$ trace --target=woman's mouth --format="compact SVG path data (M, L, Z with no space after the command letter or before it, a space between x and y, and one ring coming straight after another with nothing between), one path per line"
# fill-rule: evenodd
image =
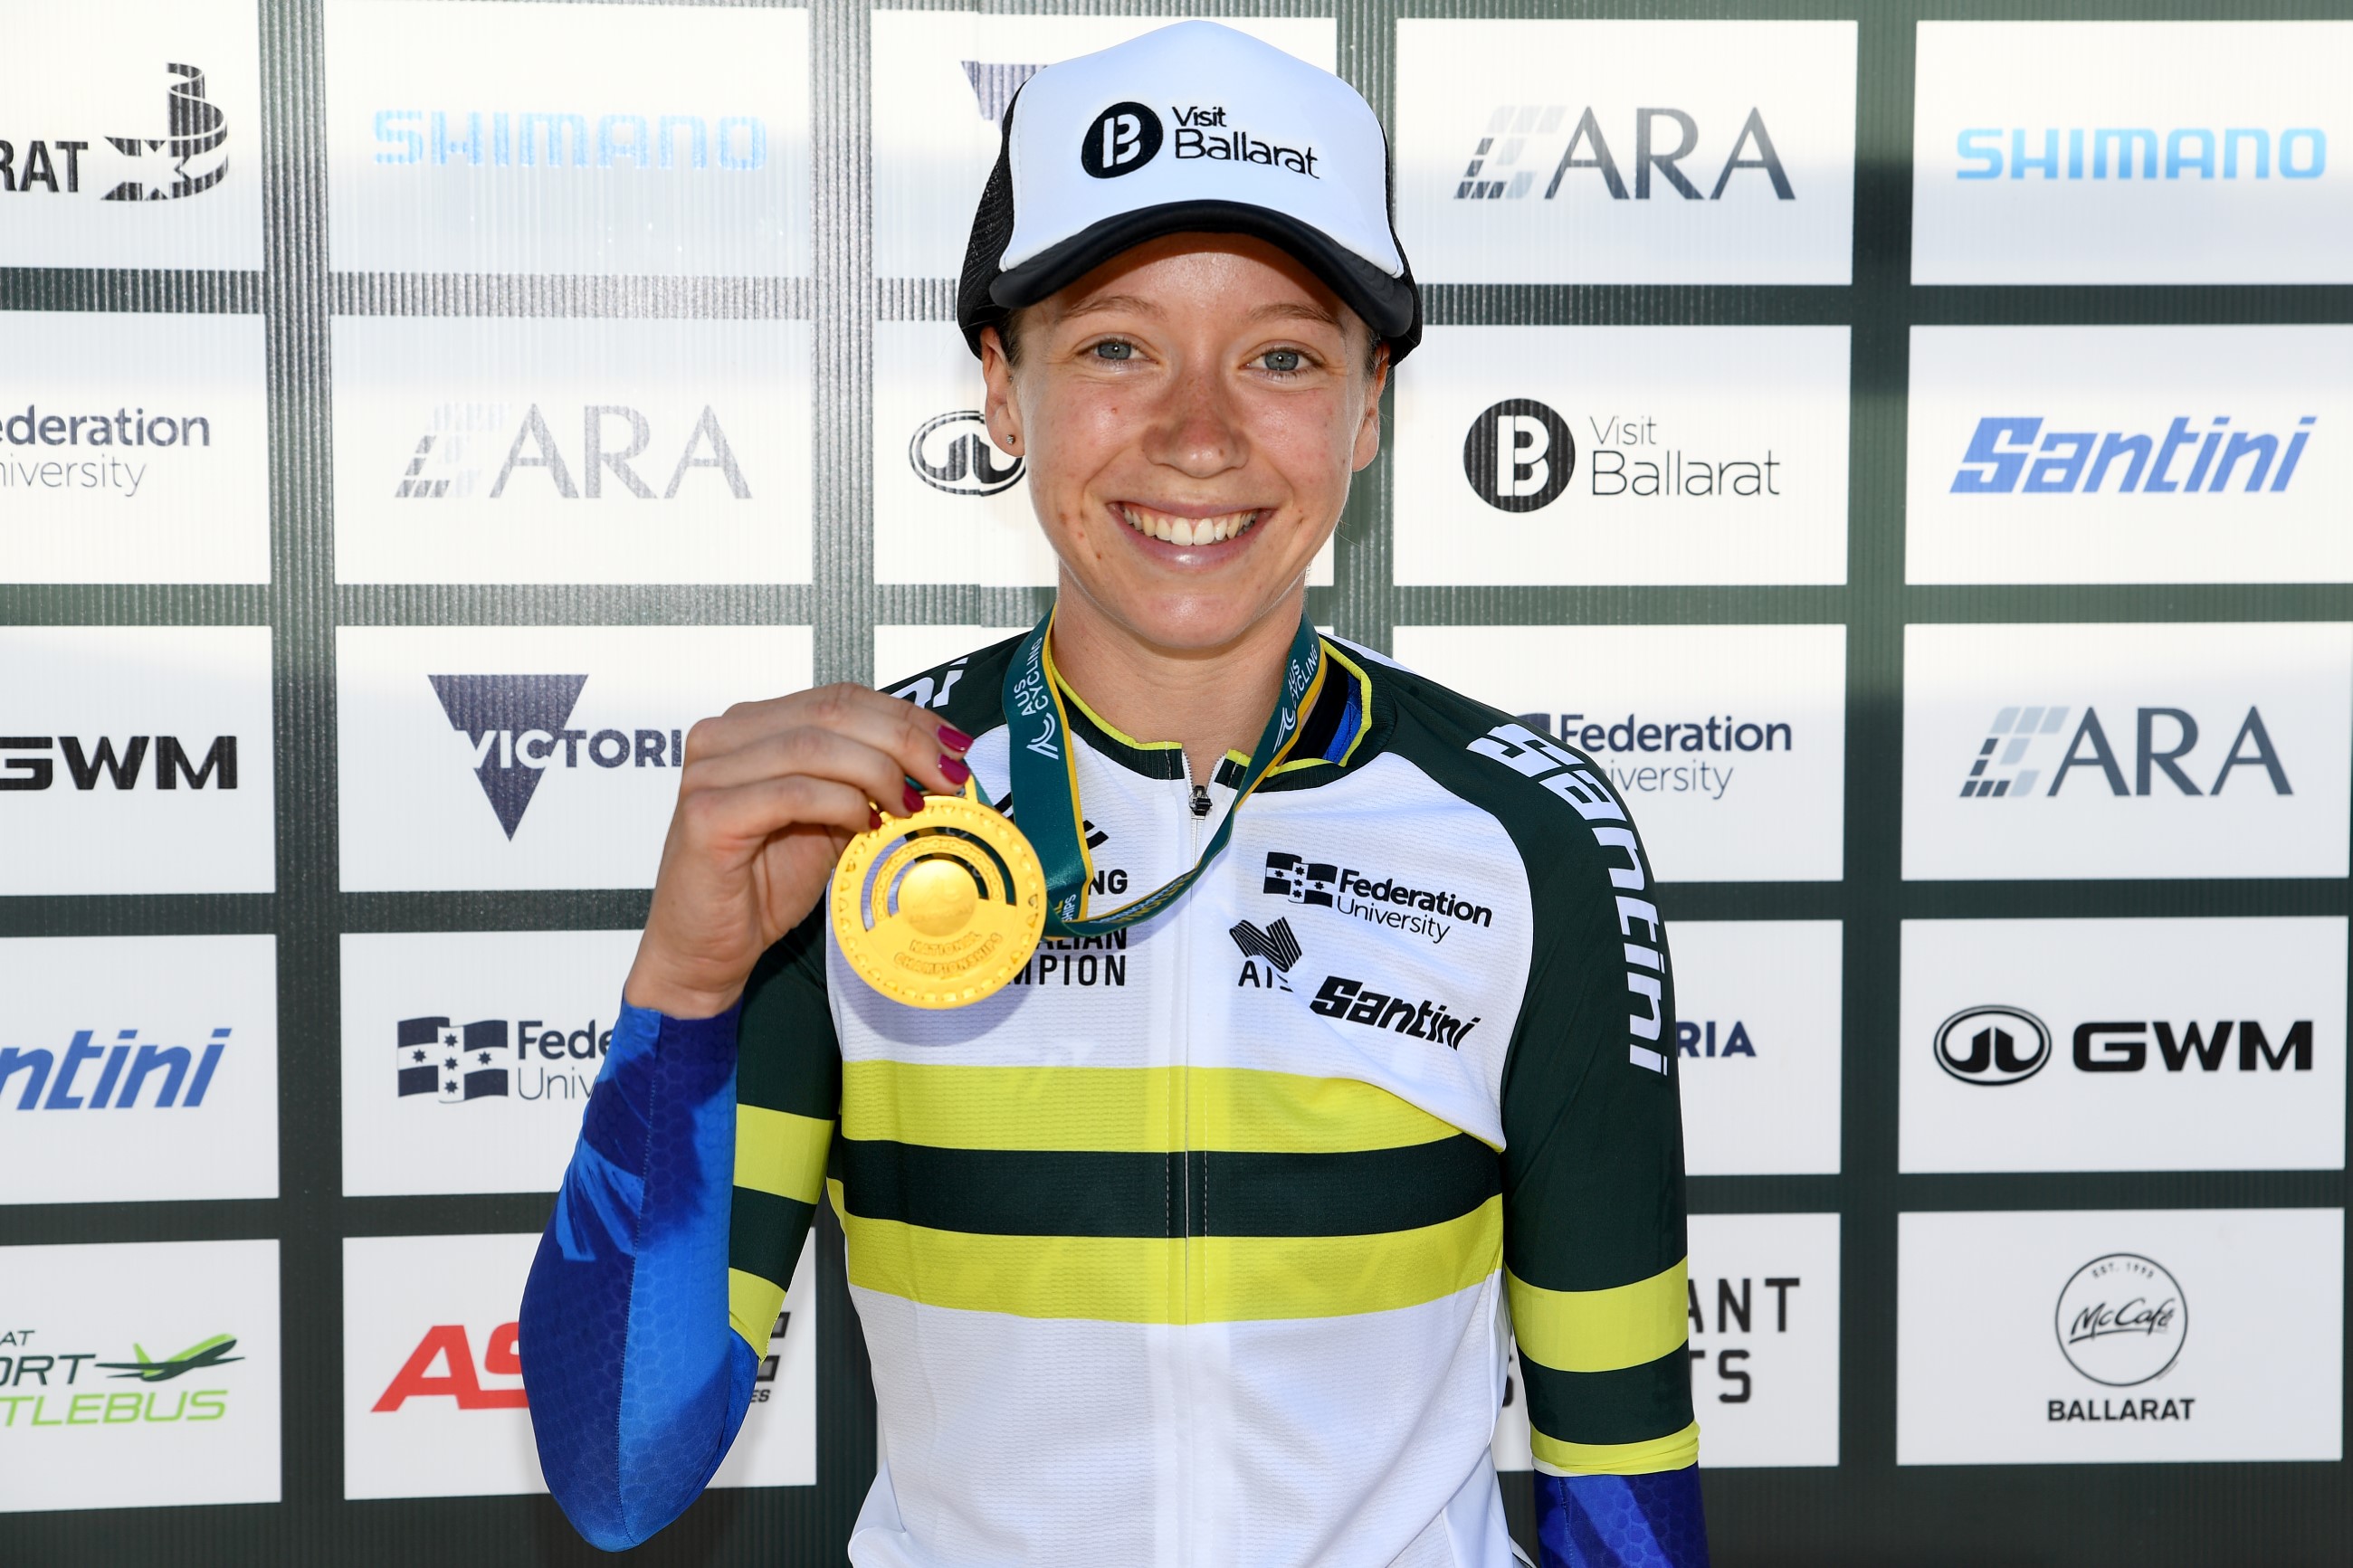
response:
M1186 517L1164 512L1133 502L1118 502L1113 508L1128 525L1147 537L1180 546L1194 546L1224 542L1238 537L1257 522L1264 509L1255 509L1207 517Z

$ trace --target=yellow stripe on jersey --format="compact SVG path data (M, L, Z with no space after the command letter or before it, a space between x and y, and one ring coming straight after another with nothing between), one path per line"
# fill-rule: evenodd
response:
M1239 1068L987 1067L860 1059L844 1063L841 1122L846 1137L963 1149L1175 1152L1191 1151L1331 1153L1417 1145L1456 1136L1458 1129L1377 1086L1360 1081Z
M1502 1198L1494 1197L1456 1219L1420 1228L1367 1236L1131 1237L990 1235L945 1231L843 1214L851 1284L931 1306L1035 1318L1144 1323L1187 1323L1324 1318L1395 1310L1437 1300L1491 1279L1501 1260ZM843 1208L839 1184L831 1184L838 1213Z
M828 1121L738 1103L733 1184L814 1205L818 1201L833 1123Z
M1531 1433L1532 1454L1540 1467L1553 1473L1567 1475L1640 1475L1683 1469L1698 1462L1699 1429L1695 1421L1680 1431L1660 1438L1627 1444L1582 1444L1561 1441L1535 1431Z
M1583 1291L1556 1291L1532 1286L1506 1269L1510 1306L1519 1349L1536 1363L1559 1371L1577 1373L1612 1372L1653 1362L1688 1342L1686 1258L1649 1279L1617 1288Z
M728 1271L729 1320L732 1329L751 1346L756 1357L765 1357L786 1292L785 1287L751 1273L731 1268Z

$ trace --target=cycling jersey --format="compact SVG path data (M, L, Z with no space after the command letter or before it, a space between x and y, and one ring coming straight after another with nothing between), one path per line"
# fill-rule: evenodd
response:
M1005 989L967 1007L929 1012L888 1002L849 971L821 909L761 960L736 1010L699 1023L628 1011L616 1037L524 1304L524 1363L547 1479L575 1522L601 1545L641 1541L693 1500L731 1441L823 1185L845 1228L849 1280L871 1353L883 1452L849 1550L859 1565L1501 1565L1513 1561L1489 1451L1514 1328L1537 1465L1551 1475L1651 1478L1577 1500L1548 1479L1547 1554L1564 1562L1695 1563L1697 1441L1689 1394L1683 1194L1671 965L1646 855L1602 772L1549 738L1351 646L1326 642L1334 668L1289 759L1243 804L1229 849L1165 912L1111 936L1047 942ZM1069 695L1097 912L1153 890L1193 865L1247 758L1195 782L1179 747L1129 740ZM967 761L1002 807L1008 740L998 704L1009 640L897 688L976 738Z

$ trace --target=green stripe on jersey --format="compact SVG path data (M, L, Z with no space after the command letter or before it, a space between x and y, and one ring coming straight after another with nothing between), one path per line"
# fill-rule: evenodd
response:
M1681 1430L1693 1421L1687 1351L1680 1346L1651 1362L1606 1372L1580 1373L1556 1371L1522 1355L1520 1360L1532 1429L1561 1443L1613 1446L1647 1442Z

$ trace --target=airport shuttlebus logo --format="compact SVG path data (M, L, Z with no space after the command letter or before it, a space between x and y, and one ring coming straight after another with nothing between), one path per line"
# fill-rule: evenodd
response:
M69 1342L42 1329L0 1330L0 1430L22 1428L29 1435L49 1428L218 1422L228 1415L231 1390L223 1384L222 1369L246 1359L237 1354L237 1336L216 1332L170 1355L155 1356L135 1340L126 1359L107 1360L97 1351L66 1351L55 1347ZM175 1385L168 1390L120 1389L109 1384L126 1381L140 1385Z

